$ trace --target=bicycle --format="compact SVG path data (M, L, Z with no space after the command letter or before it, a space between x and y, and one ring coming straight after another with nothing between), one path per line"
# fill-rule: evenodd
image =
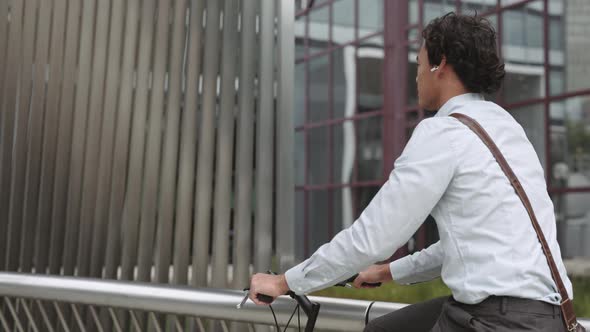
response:
M288 291L285 295L289 296L298 303L286 324L284 331L288 329L291 321L297 311L298 317L298 330L301 331L300 308L302 309L307 317L307 321L304 332L313 332L320 309L320 304L316 302L312 302L306 295L297 295L292 291ZM281 331L276 315L272 307L273 297L263 294L258 294L256 299L268 304L274 319L276 328L278 332ZM350 282L351 283L359 276L356 274L346 280L336 284L333 286L346 287L351 288ZM236 306L239 310L247 301L249 297L249 288L244 288L245 296L241 302ZM381 286L381 283L363 283L364 286L375 287ZM269 271L268 274L276 274Z

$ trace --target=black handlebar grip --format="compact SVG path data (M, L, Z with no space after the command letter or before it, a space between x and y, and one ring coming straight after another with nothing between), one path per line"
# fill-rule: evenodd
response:
M259 301L269 304L273 302L274 298L268 295L258 293L256 297Z
M379 287L383 284L380 282L376 282L378 283L362 283L363 286L374 287ZM353 276L345 281L350 283L355 281L354 280L358 277L358 274L353 275Z
M376 282L378 283L362 283L363 286L374 287L379 287L383 284L380 282Z

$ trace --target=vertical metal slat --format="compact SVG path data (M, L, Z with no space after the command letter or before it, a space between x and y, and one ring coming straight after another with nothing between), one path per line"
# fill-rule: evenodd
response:
M172 251L174 216L174 207L176 184L176 171L179 166L178 159L178 146L179 132L183 74L182 67L185 52L186 36L187 0L176 0L175 4L172 37L172 47L170 59L168 99L166 113L166 125L163 149L162 166L160 177L160 189L157 228L157 249L155 261L156 282L165 283L169 281L169 274L172 257ZM190 94L197 94L191 90Z
M115 120L117 113L118 92L120 87L120 68L123 33L123 22L125 11L125 0L113 0L111 6L111 19L109 37L107 71L105 85L105 90L101 135L100 148L98 162L98 177L95 212L92 218L93 236L90 263L90 277L101 277L105 258L105 248L109 242L118 241L118 237L106 238L107 230L107 222L109 214L109 195L111 195L111 186L114 136L115 130Z
M203 99L198 156L196 197L195 202L196 215L194 227L193 240L192 286L206 286L209 257L211 203L215 136L214 137L217 90L217 78L219 66L219 19L220 13L218 0L207 0L207 15L204 52Z
M8 270L13 271L17 269L20 263L20 249L22 238L24 190L25 181L27 128L29 124L29 110L31 93L33 56L35 36L37 1L33 0L25 3L24 21L23 28L23 40L20 67L20 74L18 100L16 108L16 116L13 149L12 170L10 186L9 227L8 249L7 254L8 266ZM3 186L8 190L8 182Z
M51 213L51 237L49 251L49 273L54 274L59 274L63 263L65 241L67 210L67 200L69 180L69 173L71 150L71 141L73 133L74 101L74 96L76 77L77 58L79 42L81 5L80 1L69 1L68 5L65 44L63 63L63 72L62 88L59 99L59 117L57 135L57 150L55 160L55 171L53 175L54 183L52 194L53 199Z
M41 145L44 115L46 88L46 73L49 48L49 37L52 1L41 1L39 9L39 19L37 27L37 35L34 63L33 87L30 109L30 121L28 130L26 167L25 178L25 190L23 216L23 235L21 245L21 271L26 272L30 272L33 265L33 257L35 244L38 239L35 235L38 228L36 224L38 210L39 184L41 160Z
M8 0L0 0L0 108L3 103L3 97L2 93L4 89L5 77L7 51L8 39ZM2 120L0 116L0 124Z
M141 19L141 30L139 50L139 61L137 69L137 81L133 114L131 137L131 144L126 193L123 219L125 223L122 242L123 250L121 278L125 280L133 280L133 273L137 258L137 252L140 209L140 203L144 156L145 136L148 96L148 85L151 57L154 22L156 0L148 0L143 3Z
M3 124L4 116L4 85L6 78L5 76L6 72L6 60L8 53L7 49L8 41L8 0L2 0L0 3L0 74L0 131L4 128ZM2 217L2 213L0 213L0 239L1 242L5 242L3 237L6 233L7 224L7 220ZM5 259L5 255L0 253L0 268L4 268ZM2 136L0 136L0 164L2 162ZM0 187L2 183L2 165L0 165ZM4 244L0 245L0 252L4 254Z
M117 269L120 259L119 253L121 249L123 222L123 206L125 198L125 188L127 176L127 168L129 157L129 134L132 109L133 83L139 24L139 17L141 6L139 0L126 0L125 34L120 83L120 92L117 107L116 129L114 145L111 186L111 192L109 198L109 208L107 237L105 267L105 278L116 278Z
M35 270L39 273L45 273L48 265L52 221L51 218L53 198L54 175L57 149L57 134L59 123L59 97L61 93L61 84L64 77L63 64L65 28L67 8L67 0L54 0L52 24L52 31L49 64L49 78L47 84L47 95L42 144L41 170L39 192L39 211L37 217L37 237L35 249Z
M212 287L227 288L230 238L229 234L230 228L230 220L232 205L232 171L233 166L235 109L236 93L235 89L238 35L237 31L238 13L238 0L224 0L222 64L221 73L221 91L219 125L217 136L217 146L215 175L213 247L212 258Z
M5 190L0 190L0 230L3 237L0 242L1 268L8 269L8 260L9 228L10 224L8 216L9 209L10 191L9 189L12 171L12 160L14 125L17 91L17 87L19 80L18 66L20 59L20 51L22 38L23 0L13 0L11 10L11 21L9 27L9 36L6 63L5 81L15 83L5 85L1 91L2 97L0 127L0 188L5 188Z
M240 82L238 115L236 177L236 204L234 228L236 232L236 239L234 243L234 251L233 260L235 269L233 279L233 287L240 288L247 284L250 275L252 227L253 179L254 129L254 97L255 77L257 62L256 23L257 5L243 5L242 14L240 73Z
M66 218L67 222L65 239L63 265L65 275L73 275L75 270L76 258L76 254L78 250L78 237L80 226L81 206L84 154L86 135L86 129L88 114L88 99L90 92L90 85L93 49L92 45L94 29L95 7L95 0L85 0L82 9L82 23L79 47L79 60L74 111L74 119L73 134L71 142L71 156L70 163L67 214Z
M148 128L144 167L140 225L138 261L138 272L137 281L151 281L150 274L154 256L154 246L156 223L156 208L158 204L158 192L161 143L165 80L168 54L169 20L170 0L158 1L158 9L155 40L155 49L153 71L153 79L149 112L149 124Z
M279 7L278 14L278 44L278 92L276 134L277 132L276 179L276 217L277 223L275 237L277 245L277 255L280 259L279 264L280 271L284 271L295 265L295 237L296 231L294 213L295 192L294 169L294 125L293 121L294 111L294 86L295 46L294 28L295 6L293 1L282 1L277 3Z
M188 268L191 244L191 232L193 204L196 150L195 145L197 134L197 113L199 102L199 96L198 89L202 58L202 32L204 1L190 1L190 12L187 66L185 97L184 107L182 118L181 139L179 153L178 185L176 203L176 216L174 241L173 264L174 273L172 283L177 284L186 284L188 277Z
M92 242L92 235L97 191L98 159L103 108L107 50L107 33L109 29L110 0L102 0L97 2L97 10L95 28L94 45L88 118L86 137L86 144L84 148L84 165L80 214L80 227L78 237L78 250L77 260L78 276L88 276L90 271L90 253Z
M275 2L263 0L261 9L260 46L259 89L260 100L258 110L256 132L257 136L256 145L256 218L255 222L254 265L256 271L263 271L270 268L272 249L272 204L273 200L272 193L273 178L272 174L274 141L273 137L274 109L273 105L274 93L274 22Z

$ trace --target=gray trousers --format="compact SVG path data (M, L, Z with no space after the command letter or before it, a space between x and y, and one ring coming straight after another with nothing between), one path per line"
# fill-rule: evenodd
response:
M513 331L566 332L559 307L544 302L510 297L490 297L481 303L474 305L463 304L456 301L451 297L443 297L409 306L373 320L366 326L365 331L370 332L471 332L486 332L490 331L503 332Z

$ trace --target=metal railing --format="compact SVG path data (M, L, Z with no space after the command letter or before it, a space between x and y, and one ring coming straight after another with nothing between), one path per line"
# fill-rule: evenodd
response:
M186 316L203 329L207 319L230 321L266 325L273 325L274 321L269 308L265 306L257 306L249 302L239 310L235 307L243 297L243 292L236 290L203 288L198 289L181 286L160 285L145 283L96 279L0 272L0 296L4 297L3 302L6 309L0 313L0 322L7 331L13 330L22 331L29 325L33 331L54 331L62 328L67 331L71 329L85 331L89 330L126 331L125 326L137 330L142 330L141 315L155 331L163 330L161 314L170 314L175 316L172 320L173 330L184 331L183 319L177 316ZM361 331L367 321L404 306L403 304L317 297L310 297L311 300L321 303L321 312L316 324L317 330ZM281 297L272 304L280 325L285 326L295 306L295 302L287 297ZM129 311L130 319L122 323L121 308ZM231 325L226 322L219 322L224 330L229 330ZM306 324L306 318L301 316L301 325ZM108 313L101 317L100 311ZM82 311L87 311L86 320ZM33 313L38 310L37 319ZM9 321L13 321L12 330ZM55 317L52 322L50 315ZM146 320L144 312L148 313Z
M0 311L0 322L4 330L25 331L27 326L34 331L80 330L85 331L125 331L129 330L142 331L146 325L153 331L184 331L187 321L205 331L206 319L223 320L219 323L224 331L233 330L236 325L227 321L267 325L273 325L274 321L267 306L257 306L250 302L238 310L235 305L243 298L243 293L237 290L203 288L199 289L186 287L122 281L111 281L96 279L0 272L0 296L4 298L2 302L4 310ZM389 312L402 308L405 304L319 297L309 297L322 305L316 325L317 330L360 331L364 328L366 322ZM272 304L280 325L285 326L296 303L287 297L281 297ZM590 328L590 320L580 320L585 327ZM170 314L167 320L162 318L163 314ZM301 317L301 323L305 325L306 317ZM129 320L122 313L128 310ZM168 322L168 328L164 327L163 322ZM252 329L248 326L243 324L242 328Z

